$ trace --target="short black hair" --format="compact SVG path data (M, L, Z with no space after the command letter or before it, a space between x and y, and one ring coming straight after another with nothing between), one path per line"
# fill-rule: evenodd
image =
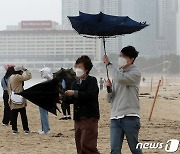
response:
M5 73L5 78L9 78L15 71L13 65L11 68L10 66L7 70L6 75Z
M91 70L93 66L93 65L90 58L86 55L84 55L82 56L77 59L75 64L77 65L78 64L82 63L87 71L87 76Z
M126 46L128 47L124 47L121 51L124 55L130 58L132 58L136 59L137 58L139 53L135 48L136 47L130 46Z

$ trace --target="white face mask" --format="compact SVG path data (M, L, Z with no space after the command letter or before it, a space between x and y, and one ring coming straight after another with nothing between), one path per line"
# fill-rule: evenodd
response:
M84 75L84 71L82 69L78 68L76 68L75 72L77 77L79 78L83 76Z
M121 67L127 64L127 62L125 58L121 57L118 58L118 63L119 67Z

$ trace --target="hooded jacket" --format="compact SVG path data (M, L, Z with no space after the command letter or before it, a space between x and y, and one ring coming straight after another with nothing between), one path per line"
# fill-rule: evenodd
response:
M53 76L50 68L46 67L44 68L41 70L40 69L41 75L41 76L45 81L53 79Z

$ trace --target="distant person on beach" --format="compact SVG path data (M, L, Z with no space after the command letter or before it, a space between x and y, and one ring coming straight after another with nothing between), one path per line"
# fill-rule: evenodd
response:
M70 104L71 103L67 103L66 100L62 100L61 107L63 114L63 116L59 119L62 120L71 120ZM71 85L68 85L66 81L65 80L64 78L62 81L62 87L64 90L65 91L69 89L71 89Z
M119 58L119 68L115 68L115 65L111 63L108 57L109 56L104 56L104 63L107 65L113 80L113 82L112 83L109 79L107 82L107 86L110 86L111 90L111 93L108 93L107 96L108 102L112 103L111 104L111 118L110 116L111 122L110 126L111 146L111 154L120 154L123 142L124 137L125 135L130 149L133 154L142 154L142 153L141 149L137 148L136 150L136 147L138 143L138 137L140 126L140 116L139 93L139 89L141 78L141 73L139 69L135 66L134 62L138 56L138 53L135 48L131 46L127 46L121 50Z
M39 108L40 113L41 125L41 130L38 131L38 134L42 135L45 134L50 133L50 129L48 115L48 111L40 107ZM44 80L45 81L51 80L53 77L52 73L50 68L46 67L44 67L44 68L40 70L41 76Z
M21 66L17 67L15 67L14 70L15 70L11 76L10 76L8 84L8 91L10 98L10 107L12 111L12 116L11 121L13 134L17 134L18 133L17 122L18 114L20 111L22 123L24 132L25 134L29 134L30 133L28 125L28 121L26 112L27 100L24 98L20 96L15 94L15 93L19 93L23 91L24 81L30 80L32 77L31 73L25 68Z
M104 85L104 81L102 77L101 77L99 82L100 86L100 90L103 90Z
M145 81L146 80L144 76L142 79L144 83Z
M3 89L3 95L4 109L4 113L2 123L3 126L9 126L7 125L11 124L11 110L9 105L9 101L8 86L9 78L12 74L14 71L14 67L11 67L7 68L7 70L5 76L3 77L1 81L1 85Z
M76 71L76 75L79 79L73 83L72 88L72 90L68 90L65 92L66 96L72 97L72 100L74 100L74 107L75 135L75 139L77 151L78 154L99 154L98 150L97 149L98 127L98 122L100 117L99 108L99 104L98 99L99 91L97 79L94 77L89 75L90 72L93 66L91 59L87 56L81 56L81 57L77 59L75 65Z

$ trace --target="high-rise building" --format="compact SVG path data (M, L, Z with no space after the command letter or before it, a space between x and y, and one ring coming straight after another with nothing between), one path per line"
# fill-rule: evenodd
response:
M180 54L180 0L178 0L178 9L177 22L177 50L179 56Z
M178 4L178 0L170 0L172 1L166 0L158 0L157 3L157 31L156 29L157 37L157 49L160 54L160 55L177 54L177 22Z
M71 26L69 21L67 17L68 16L74 16L78 15L79 7L79 0L62 0L62 24L65 29L71 29Z
M136 1L132 0L125 0L127 1L123 1L123 15L127 15L134 19L138 21L147 21L147 23L151 25L150 26L139 32L123 37L123 46L130 45L134 45L140 52L140 56L151 57L155 57L163 55L172 54L177 54L176 46L177 42L177 22L177 18L176 20L177 14L177 0L140 0Z
M151 25L142 30L138 32L134 33L130 35L125 35L123 38L123 46L131 45L136 47L136 49L140 52L140 56L147 57L157 56L156 37L156 6L157 8L156 3L157 0L140 0L136 1L132 0L125 0L127 1L123 1L123 15L128 16L133 19L140 22L148 22L146 23Z
M89 0L91 1L83 0L62 0L62 24L65 29L72 29L71 25L67 16L77 16L79 15L79 11L85 12L88 13L95 13L93 14L99 13L99 12L101 9L100 0Z
M101 11L107 14L118 16L121 16L122 14L122 0L101 0ZM119 53L122 47L122 36L118 36L114 38L110 38L106 40L107 44L106 47L107 45L107 51L110 53L117 53L115 54Z

